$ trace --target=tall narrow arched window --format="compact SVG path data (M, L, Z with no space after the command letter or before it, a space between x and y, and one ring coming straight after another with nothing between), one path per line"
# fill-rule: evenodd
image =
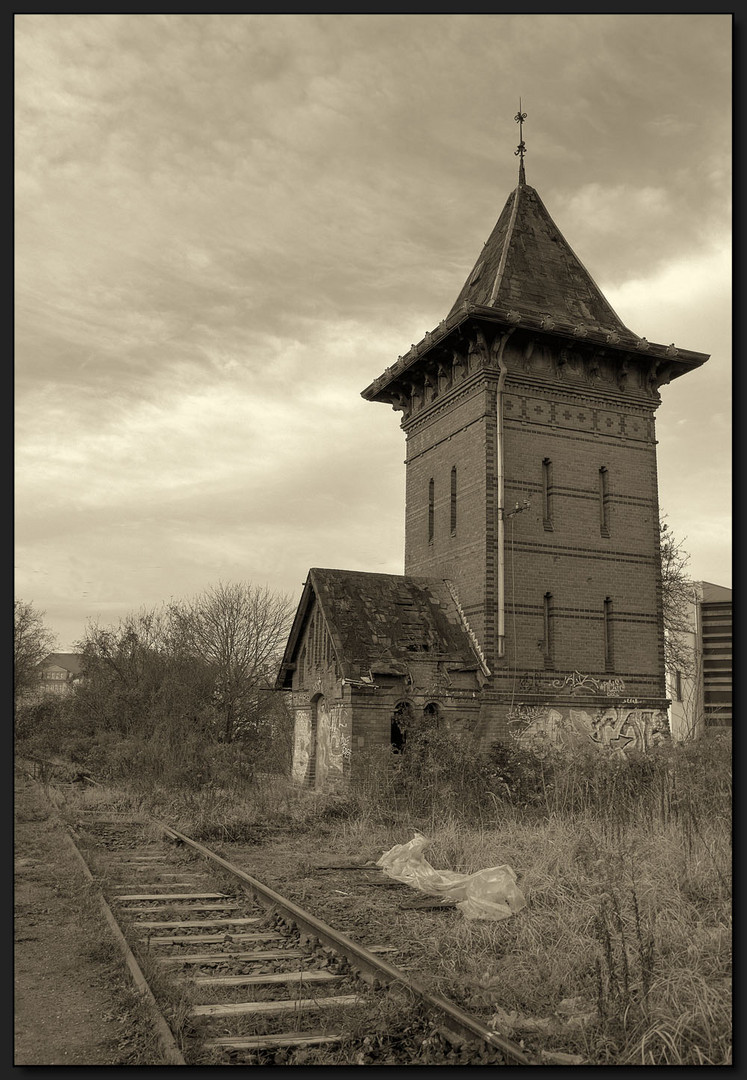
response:
M548 458L544 458L542 464L542 485L543 507L543 525L545 530L549 531L553 531L552 500L552 461Z
M543 650L544 664L545 668L552 669L554 662L553 640L552 631L551 609L552 593L546 592L543 598Z
M450 514L450 531L452 536L456 534L457 522L457 470L455 465L451 470Z
M434 481L432 477L429 482L428 491L428 538L429 542L432 542L434 538Z
M602 466L599 470L599 499L600 521L600 531L601 535L606 537L610 536L609 517L608 471L606 467Z
M604 601L603 614L604 650L604 657L605 671L610 672L614 670L613 646L611 622L612 606L612 602L610 597L606 597Z

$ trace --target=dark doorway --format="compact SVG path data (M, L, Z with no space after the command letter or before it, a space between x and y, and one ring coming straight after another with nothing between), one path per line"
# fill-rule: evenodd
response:
M392 715L391 724L391 742L392 750L396 753L402 753L405 748L408 730L412 730L413 716L412 707L409 702L404 701L397 704Z
M441 711L437 703L432 702L426 705L423 710L423 715L428 726L433 727L437 726L440 722L441 716Z

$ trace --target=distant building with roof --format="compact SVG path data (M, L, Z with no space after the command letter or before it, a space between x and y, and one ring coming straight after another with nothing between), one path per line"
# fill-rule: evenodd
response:
M732 728L732 589L702 581L693 583L693 597L689 612L690 631L679 635L685 656L689 658L687 670L673 668L667 672L668 693L671 699L670 722L672 737L681 740L701 736L715 729Z
M68 693L73 689L82 676L82 655L75 653L51 653L37 666L39 680L37 694L56 694L60 695Z
M708 355L646 341L625 327L555 225L537 193L525 180L522 151L519 179L448 316L361 392L366 400L388 404L399 413L406 438L405 566L403 576L316 569L309 571L276 686L289 690L296 720L294 776L318 789L344 779L368 750L402 746L402 728L425 719L472 730L483 743L515 739L589 740L603 747L645 749L668 732L654 417L662 386L704 364Z

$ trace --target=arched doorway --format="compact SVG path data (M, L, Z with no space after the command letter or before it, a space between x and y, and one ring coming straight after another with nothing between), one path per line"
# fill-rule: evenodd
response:
M423 710L423 714L426 725L434 728L440 725L441 719L441 710L439 706L436 702L431 702L426 704Z
M403 700L396 705L391 718L391 732L390 737L392 750L396 753L402 753L405 748L408 731L412 731L414 718L414 713L411 703Z
M434 744L434 737L441 728L443 716L441 708L436 702L429 702L424 706L421 719L418 726L418 742L421 752L429 752L433 750ZM437 739L434 745L438 745Z

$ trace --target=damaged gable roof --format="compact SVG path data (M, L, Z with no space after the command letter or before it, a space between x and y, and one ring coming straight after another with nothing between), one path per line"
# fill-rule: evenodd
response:
M306 620L315 596L325 620L334 646L341 676L354 679L367 674L405 674L408 663L416 659L440 661L469 670L477 668L480 662L447 583L441 579L329 569L312 568L306 583L276 685L289 688Z

